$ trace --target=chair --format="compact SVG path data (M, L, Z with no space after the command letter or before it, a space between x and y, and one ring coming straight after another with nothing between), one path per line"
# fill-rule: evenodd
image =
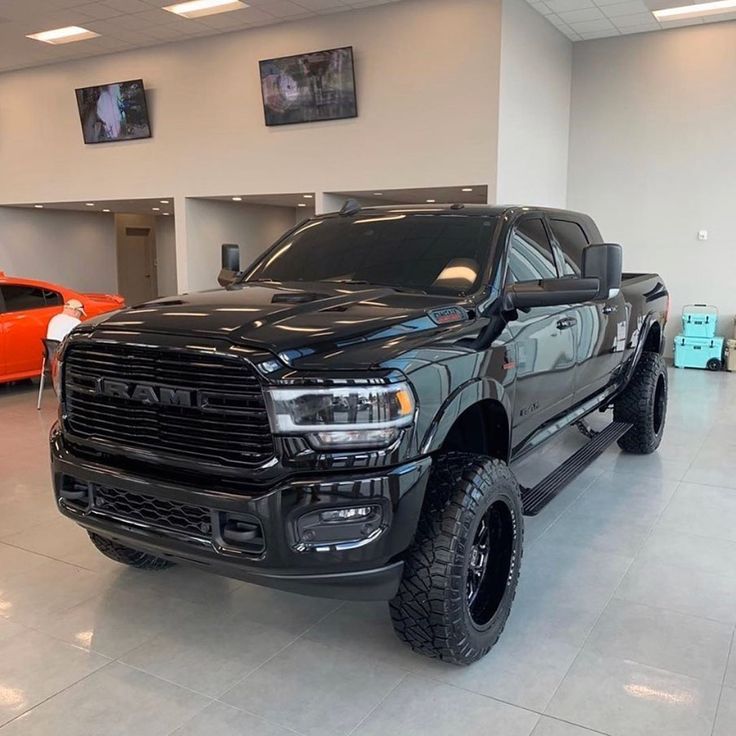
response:
M42 393L44 389L46 376L50 371L50 367L54 356L60 344L60 341L42 338L43 352L43 358L38 397L37 404L37 410L41 410Z

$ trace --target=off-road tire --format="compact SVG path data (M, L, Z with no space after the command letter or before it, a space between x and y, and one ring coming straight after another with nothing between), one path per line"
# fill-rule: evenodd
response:
M657 449L661 441L665 425L668 393L666 364L660 354L645 351L640 358L630 382L624 391L614 402L614 421L632 424L632 428L617 441L621 449L632 454L650 454Z
M107 557L115 561L138 569L149 570L157 570L164 569L173 565L173 562L124 546L92 532L88 532L89 536L92 542L99 551Z
M406 557L403 577L398 593L390 603L391 617L396 634L416 652L454 664L467 665L483 657L497 641L506 623L516 591L523 548L523 511L518 483L506 464L499 460L484 456L453 452L439 457L434 463L428 483L426 498L414 542ZM483 519L495 511L501 514L508 531L496 545L497 560L482 579L495 583L496 598L489 599L489 620L480 626L473 619L468 598L468 571L475 538ZM492 546L488 560L494 559Z

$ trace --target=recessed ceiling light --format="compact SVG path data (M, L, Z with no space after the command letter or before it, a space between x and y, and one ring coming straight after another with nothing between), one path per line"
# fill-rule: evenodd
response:
M41 204L36 204L35 203L34 208L41 209L45 206Z
M373 192L374 196L383 196L383 192Z
M464 187L466 188L462 188L462 192L472 192L473 190L473 188L469 187Z
M160 208L158 207L153 207L152 210L155 211L160 211Z
M86 206L90 207L94 207L95 205L95 204L91 202L87 202L86 205Z
M112 210L106 208L101 211L104 213L108 213Z
M237 196L233 196L235 197L232 197L232 201L234 201L238 202L242 201L242 197Z
M298 207L305 207L308 206L304 203L298 203Z
M434 199L427 199L426 202L429 203L434 203L437 201Z
M163 212L162 214L165 216L169 216L171 214L168 212Z
M163 204L168 204L169 202L169 200L160 200L160 203Z
M192 1L175 4L163 7L162 9L167 11L190 19L247 8L247 4L238 0L190 0Z
M312 194L305 194L304 193L303 198L310 199L314 198Z
M69 26L61 28L54 29L33 34L29 34L25 37L35 40L55 45L69 43L98 37L100 34L78 26Z
M702 16L715 15L725 12L736 7L736 0L718 0L714 2L708 2L661 9L652 11L655 18L663 21Z

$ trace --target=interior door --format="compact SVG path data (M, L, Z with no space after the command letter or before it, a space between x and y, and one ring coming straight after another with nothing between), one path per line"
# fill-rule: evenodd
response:
M620 292L606 301L589 302L576 306L579 324L578 329L576 388L576 401L583 400L601 390L609 383L614 370L622 360L621 352L625 349L628 319L624 295ZM589 244L588 235L579 223L566 219L551 218L549 222L553 235L563 254L562 272L569 276L580 276L580 265L582 261L582 252Z
M153 299L157 296L156 259L155 252L155 237L153 227L143 226L138 227L130 226L124 226L118 230L117 251L118 275L118 291L124 297L127 304L134 305Z
M514 445L518 445L529 436L542 424L565 411L572 403L575 385L577 318L574 308L566 306L536 307L526 312L518 311L518 318L509 323L516 349L517 375L516 381L514 415L512 424ZM521 219L512 232L508 252L507 283L539 280L559 277L551 241L541 215Z
M45 336L49 320L62 309L63 301L62 295L54 291L37 287L32 285L13 284L1 286L5 308L2 316L5 363L4 374L21 377L40 374L43 356L42 340Z

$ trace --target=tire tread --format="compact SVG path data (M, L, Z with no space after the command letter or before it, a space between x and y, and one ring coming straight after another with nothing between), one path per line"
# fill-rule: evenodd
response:
M465 581L463 567L459 562L469 535L473 512L482 500L486 489L501 483L513 489L518 503L518 518L521 519L521 501L517 482L507 465L498 459L466 453L453 452L440 457L435 463L429 483L428 496L418 527L413 547L407 557L403 581L396 597L390 603L392 623L399 638L421 654L455 664L468 664L483 657L497 641L505 625L505 618L492 639L479 648L464 634ZM507 612L513 601L521 556L519 551L512 580L513 589L505 606ZM522 538L518 549L523 550L523 520L518 531Z
M664 360L658 353L644 352L640 357L630 383L614 403L614 421L632 424L632 428L618 440L619 447L628 453L637 454L650 454L656 450L661 440L662 432L654 434L651 418L652 406L658 379L663 373L667 381L666 367Z

